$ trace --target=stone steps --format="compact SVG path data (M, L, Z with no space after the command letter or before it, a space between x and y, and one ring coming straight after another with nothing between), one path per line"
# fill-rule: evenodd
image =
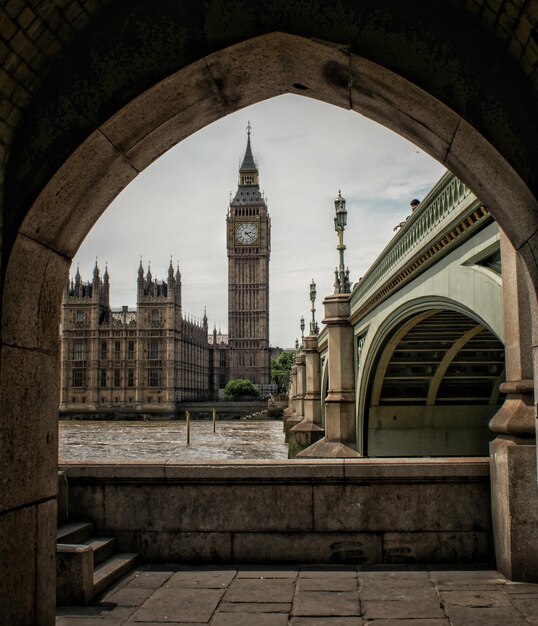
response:
M57 543L66 544L77 544L81 543L90 536L93 530L93 524L90 522L81 522L77 523L67 523L60 526L57 530Z
M138 556L136 553L119 553L102 562L99 566L94 569L93 579L94 589L94 595L98 595L106 589L135 566Z
M94 556L94 567L113 556L117 551L116 539L109 537L100 537L98 538L90 538L81 543L91 546Z
M109 537L93 537L93 524L88 522L66 523L57 529L57 605L86 604L135 566L137 559L137 554L131 553L117 553L116 539Z

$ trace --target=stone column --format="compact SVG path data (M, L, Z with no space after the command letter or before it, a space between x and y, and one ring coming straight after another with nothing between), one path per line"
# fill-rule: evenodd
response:
M324 299L325 316L323 323L327 325L328 333L328 360L329 382L328 394L325 400L325 437L324 437L297 455L302 458L338 458L359 456L356 447L355 390L353 348L353 330L349 320L350 316L350 294L333 294Z
M295 397L294 405L295 411L292 416L287 419L285 423L285 431L288 431L297 424L303 421L304 417L304 404L305 382L305 356L303 352L299 352L296 356Z
M538 491L536 469L536 451L532 339L533 315L537 316L535 295L528 286L525 268L518 254L504 234L502 234L502 258L506 377L506 382L499 387L507 396L504 404L490 422L490 429L497 435L490 445L492 504L492 516L497 567L508 579L523 581L538 581Z
M299 446L303 448L319 440L325 432L321 426L321 411L320 400L321 396L320 391L321 387L320 372L320 356L318 350L318 335L307 336L304 340L305 372L305 391L304 395L303 408L304 419L291 429Z
M284 422L289 418L295 414L296 381L297 372L297 368L295 364L291 366L290 373L290 377L288 397L288 407L284 411Z

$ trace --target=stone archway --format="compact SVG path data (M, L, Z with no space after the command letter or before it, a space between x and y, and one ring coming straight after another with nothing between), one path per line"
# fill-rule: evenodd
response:
M395 3L373 21L367 21L363 40L351 47L342 43L342 34L316 26L292 29L311 38L277 32L279 28L248 28L238 37L221 38L204 49L185 43L188 53L176 64L184 67L156 84L139 80L127 94L101 102L94 117L85 114L84 131L62 133L60 123L49 132L59 134L61 149L34 172L25 151L32 143L37 103L12 152L7 183L5 233L3 252L2 339L2 444L7 453L2 464L4 527L8 533L18 528L17 547L36 565L23 575L15 564L7 590L27 624L36 613L51 623L57 448L55 424L57 406L56 373L57 330L60 298L71 257L99 215L136 174L174 144L205 125L241 107L286 92L299 93L362 113L411 139L468 183L486 204L522 255L533 278L537 273L533 251L538 227L534 187L536 156L532 125L523 131L532 99L510 73L511 66L493 43L487 57L476 62L475 73L468 71L469 26L459 24L462 32L450 33L436 20L428 37L440 29L440 41L451 41L450 49L438 55L441 66L444 54L452 54L464 66L459 87L477 78L478 94L441 88L430 72L431 50L437 47L430 42L414 59L401 54L413 32L420 37L420 23L411 24L421 10L418 5L404 17ZM491 87L494 102L489 102L487 115L470 107ZM402 16L402 31L388 36L386 22ZM511 87L518 93L512 102L503 91ZM331 39L338 45L314 38L322 35ZM244 38L243 42L226 48L228 42ZM351 41L357 35L348 33L344 39ZM462 44L458 53L453 42ZM29 548L27 536L34 538Z

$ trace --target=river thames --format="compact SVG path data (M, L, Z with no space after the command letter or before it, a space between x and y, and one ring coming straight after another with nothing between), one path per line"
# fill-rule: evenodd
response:
M129 421L70 421L60 420L59 425L59 463L88 461L107 462L130 461L186 461L288 459L288 447L284 440L283 425L281 421L235 420L216 421L216 433L212 433L212 421L192 420L190 426L190 445L186 445L186 423L182 421L133 422Z

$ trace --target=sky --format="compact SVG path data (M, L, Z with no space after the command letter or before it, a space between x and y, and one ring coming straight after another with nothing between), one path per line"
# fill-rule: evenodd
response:
M284 95L245 108L203 128L164 154L130 183L105 211L78 250L71 269L74 274L78 263L83 280L90 280L96 257L102 270L109 264L111 306L136 305L136 277L141 256L145 270L150 262L153 278L165 279L171 256L183 276L183 311L201 319L206 306L209 324L227 332L227 285L226 218L230 197L237 189L238 171L246 146L248 121L252 125L251 140L253 154L258 164L261 190L265 191L272 223L270 273L270 344L290 348L300 334L300 319L303 314L308 328L310 313L309 286L312 279L317 283L316 320L323 319L322 297L333 293L334 269L338 262L337 235L333 228L334 200L339 190L347 202L348 224L345 232L346 258L352 283L361 277L394 235L393 228L410 213L409 202L414 198L422 199L446 169L411 143L362 115L301 96Z

